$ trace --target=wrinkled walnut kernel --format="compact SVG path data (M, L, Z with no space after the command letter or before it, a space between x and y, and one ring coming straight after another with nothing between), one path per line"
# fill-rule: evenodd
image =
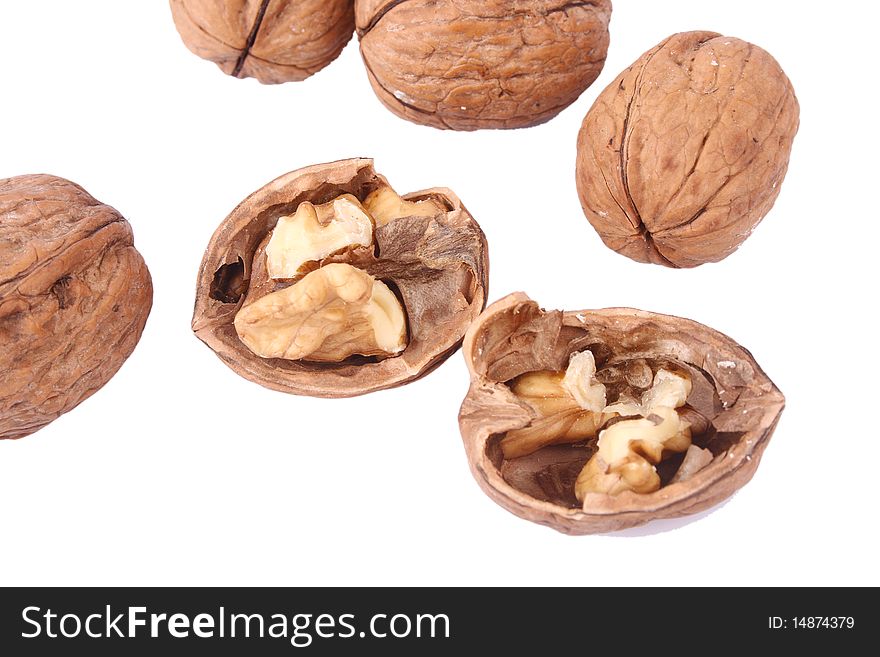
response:
M564 373L543 371L523 374L511 383L510 388L517 397L535 409L537 417L529 426L508 432L499 443L506 459L511 459L528 455L548 445L571 443L596 437L599 428L606 420L604 415L582 407L564 386Z
M595 438L598 432L597 450L579 475L575 484L575 495L581 502L588 493L618 494L627 490L639 493L654 492L662 483L655 467L664 457L687 450L691 443L690 424L675 411L685 404L691 389L690 381L684 376L661 369L651 379L639 402L624 398L606 406L606 386L596 380L595 358L589 349L572 355L566 372L535 372L522 375L510 383L510 389L517 397L537 410L539 415L529 426L509 432L499 443L506 459L526 456L546 446L578 442ZM619 422L608 424L613 418L620 418Z
M364 202L364 207L374 219L376 226L382 226L400 217L414 216L433 217L445 211L441 204L433 199L422 199L415 201L408 201L399 196L394 190L384 185L369 195Z
M294 215L279 218L266 248L268 274L272 278L293 278L302 273L303 266L349 248L360 246L369 247L373 242L373 222L358 200L350 195L344 195L334 200L317 206L307 201L299 205Z
M690 380L661 369L656 374L651 388L644 392L640 404L624 402L607 406L605 412L628 418L638 415L637 419L624 419L599 432L597 450L577 479L575 489L576 498L582 501L588 493L618 494L628 490L637 493L651 493L662 487L656 466L664 457L687 450L691 443L690 425L676 410L685 404L691 389Z
M355 354L366 356L393 356L406 347L406 319L400 303L385 284L351 265L337 263L328 265L310 273L292 286L269 294L242 309L236 316L234 323L239 337L256 354L264 358L306 359L318 362L339 362Z
M606 405L606 387L595 379L596 367L594 355L587 349L586 351L572 355L563 378L563 385L576 401L580 407L587 411L602 412Z

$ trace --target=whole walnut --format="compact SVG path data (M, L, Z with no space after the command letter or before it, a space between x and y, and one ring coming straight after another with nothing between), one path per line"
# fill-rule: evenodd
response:
M116 210L97 201L78 185L50 175L28 175L0 180L0 439L21 438L39 429L73 408L102 387L116 372L137 345L152 305L152 286L149 271L133 243L131 227Z
M338 56L354 32L353 0L171 0L171 9L176 26L186 46L196 55L216 63L225 73L239 78L252 77L269 84L303 80L326 66Z
M690 267L721 260L732 253L750 234L773 205L787 169L792 143L798 128L799 107L791 83L774 58L760 48L741 40L708 32L690 32L673 35L643 55L603 91L585 117L578 139L577 185L584 212L607 246L633 259L673 267Z
M355 11L362 56L372 85L380 100L394 113L415 123L453 130L528 127L548 121L573 102L597 78L604 64L609 41L610 0L575 2L563 0L356 0Z

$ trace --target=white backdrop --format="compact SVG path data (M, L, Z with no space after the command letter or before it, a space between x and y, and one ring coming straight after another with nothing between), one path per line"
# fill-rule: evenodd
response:
M25 440L0 442L0 584L404 585L859 584L880 584L877 561L877 355L876 351L877 139L873 116L877 9L868 3L710 2L617 0L611 24L612 43L605 71L579 101L547 125L527 130L452 134L410 124L391 115L374 99L353 41L334 64L305 82L274 86L233 79L186 51L174 28L166 1L103 0L22 2L0 2L0 178L39 171L68 177L127 216L155 281L155 305L139 348L107 386L72 412ZM303 165L369 155L400 192L440 185L455 189L489 236L491 261L490 300L521 289L550 309L626 305L690 317L725 332L747 347L786 395L788 406L754 480L723 506L691 522L658 523L619 535L572 538L515 518L482 495L468 470L455 418L468 381L460 353L427 378L403 388L348 400L320 400L273 393L237 376L190 334L196 270L212 230L239 201L272 178ZM775 55L792 80L803 110L790 168L776 207L741 249L722 263L684 272L637 264L606 249L581 213L574 184L575 139L581 119L600 90L639 55L672 32L706 28L755 42Z

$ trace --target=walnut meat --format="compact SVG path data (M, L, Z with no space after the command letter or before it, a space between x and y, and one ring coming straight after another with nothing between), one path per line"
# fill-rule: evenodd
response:
M765 375L749 352L722 334L690 320L625 308L571 312L545 311L523 293L515 293L491 305L469 328L462 348L472 378L458 418L471 469L481 488L496 502L518 516L573 535L606 532L703 511L725 499L752 478L784 407L784 396Z
M548 121L570 104L598 77L604 64L609 41L608 27L611 11L610 0L575 2L564 0L356 0L355 9L361 52L371 83L380 100L395 114L418 124L457 130L528 127Z
M20 438L40 429L96 392L114 375L138 343L152 304L152 285L148 269L133 243L131 227L116 210L95 200L85 190L69 181L49 175L29 175L0 180L0 439Z
M791 83L776 61L764 50L747 42L709 32L688 32L671 36L637 60L603 91L584 119L578 140L577 183L583 211L608 247L635 260L673 267L691 267L725 258L743 242L772 207L786 172L793 140L798 128L799 107Z
M457 349L466 330L485 305L488 271L487 247L482 231L452 191L440 188L399 196L367 159L354 159L302 169L278 178L250 196L225 219L212 238L200 268L193 324L194 333L237 373L264 386L289 393L327 397L346 397L401 385L425 375Z
M303 80L326 66L338 56L354 32L353 0L170 0L171 8L176 27L187 47L198 56L216 63L225 73L239 78L252 77L269 84Z
M330 263L311 272L295 284L267 295L242 308L236 316L234 324L239 337L250 350L260 357L338 363L352 356L395 356L406 348L406 319L402 306L388 286L361 269L345 263Z

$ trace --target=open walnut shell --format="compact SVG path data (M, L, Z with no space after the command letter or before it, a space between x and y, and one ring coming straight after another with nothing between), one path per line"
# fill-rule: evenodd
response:
M217 64L223 72L238 78L253 77L266 84L303 80L326 66L338 56L354 32L353 0L171 0L170 4L175 25L187 48L195 54Z
M288 289L289 282L270 279L266 270L266 246L279 219L293 214L302 203L324 204L348 194L361 201L380 188L390 187L386 179L375 171L371 159L352 159L304 168L282 176L249 196L222 222L209 243L199 272L192 329L237 374L272 389L295 394L323 397L348 397L405 384L426 374L457 350L469 325L484 308L488 281L488 257L486 240L480 228L451 189L436 188L402 196L407 201L431 200L443 209L434 216L405 216L375 227L375 244L370 248L354 248L330 255L311 265L312 274L335 263L346 263L386 284L394 292L406 315L408 338L404 350L388 358L353 355L337 363L260 357L245 345L236 330L235 319L240 311L276 290Z
M152 282L146 264L134 246L131 225L113 208L98 201L75 183L50 175L26 175L0 180L0 439L15 439L31 434L77 406L107 383L133 351L140 338L152 305Z
M703 511L728 497L752 478L784 407L784 397L759 367L749 352L724 335L690 320L624 308L572 312L544 311L523 293L512 294L491 305L468 330L463 350L472 380L458 419L471 469L482 489L500 505L520 517L571 534L603 533L628 528L657 519L678 517ZM688 374L693 385L687 400L691 415L705 421L696 423L694 442L711 455L711 462L695 466L679 457L657 467L664 484L653 493L638 494L628 491L615 495L589 493L581 505L573 494L575 479L595 450L595 441L574 445L551 445L522 458L505 459L499 444L507 432L528 426L536 418L534 410L511 391L509 381L525 373L546 370L565 370L571 354L588 349L594 354L598 377L614 389L614 382L639 384L645 365L671 367Z

